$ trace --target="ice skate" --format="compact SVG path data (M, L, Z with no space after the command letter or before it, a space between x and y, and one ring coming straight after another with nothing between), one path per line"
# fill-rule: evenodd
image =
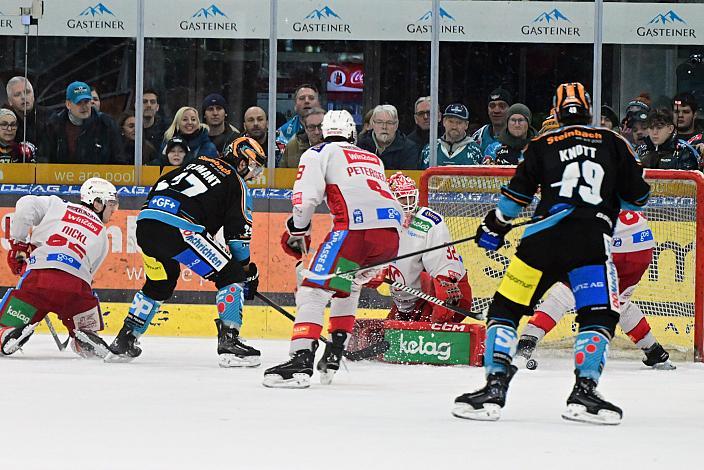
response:
M331 341L327 343L323 355L317 364L317 370L319 371L321 384L328 385L332 382L334 375L340 366L340 362L344 353L345 341L348 335L345 331L336 331L331 334Z
M237 367L258 367L261 363L261 353L256 349L243 343L239 337L239 331L233 327L226 327L220 319L215 320L218 332L218 344L219 366L224 368Z
M313 365L315 357L315 352L318 346L317 340L311 344L311 349L307 349L296 351L292 356L290 360L277 366L267 369L264 376L263 385L272 388L308 388L310 385L310 379L313 374Z
M140 355L142 351L138 346L137 338L132 330L126 325L124 325L109 347L110 353L105 358L105 362L130 362Z
M106 358L111 352L106 342L93 331L75 329L74 332L75 337L71 340L71 349L78 355L87 359L97 358L102 359Z
M661 370L673 370L677 368L669 359L669 354L659 343L655 343L650 349L642 349L646 356L642 361L647 366Z
M455 406L452 411L453 415L460 418L485 421L495 421L499 419L501 415L501 409L505 404L506 396L509 384L518 369L512 365L507 374L501 373L490 374L487 378L487 382L485 386L479 390L461 395L455 399Z
M4 355L11 355L21 348L29 339L33 333L38 323L34 323L18 328L7 327L0 329L0 351Z
M522 335L518 341L516 353L513 359L513 364L520 369L527 369L534 370L537 366L537 362L531 358L531 357L537 346L537 338L534 336L526 335Z
M596 424L611 425L616 425L620 423L622 418L622 410L618 407L607 401L596 391L596 383L591 379L583 377L577 377L573 390L567 400L567 408L561 415L566 420Z

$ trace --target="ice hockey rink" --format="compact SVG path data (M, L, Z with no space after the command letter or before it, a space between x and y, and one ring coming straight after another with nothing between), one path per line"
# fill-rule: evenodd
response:
M625 409L621 426L599 426L566 422L560 416L573 382L571 358L544 352L537 371L521 371L513 381L507 405L499 422L476 422L456 419L450 413L454 397L483 384L483 369L466 367L407 366L369 362L346 363L330 386L320 385L316 375L309 390L266 389L260 384L264 369L287 359L287 341L249 341L263 352L263 366L252 369L220 369L217 364L215 339L142 338L143 356L129 364L108 364L80 359L69 351L59 352L50 336L37 335L15 356L0 359L3 432L0 441L0 469L173 469L468 469L483 466L508 469L664 469L689 468L701 461L704 432L704 364L679 362L677 371L653 371L632 359L611 359L599 385L604 396Z

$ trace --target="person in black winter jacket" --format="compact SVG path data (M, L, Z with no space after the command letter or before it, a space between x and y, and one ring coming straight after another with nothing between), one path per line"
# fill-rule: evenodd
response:
M648 133L644 143L637 148L637 154L644 168L687 170L696 170L700 168L697 151L685 141L675 138L675 125L672 111L668 108L661 108L650 111L646 122Z
M120 135L115 122L110 116L94 110L91 105L92 99L90 86L83 82L73 82L68 87L66 93L66 108L51 117L48 122L42 137L38 159L40 162L59 163L94 164L108 164L117 163L120 152Z
M391 105L379 105L374 108L371 119L372 129L361 137L357 143L358 147L376 154L383 161L385 169L404 170L413 170L419 168L418 149L414 142L407 139L403 134L398 131L398 114L396 108Z

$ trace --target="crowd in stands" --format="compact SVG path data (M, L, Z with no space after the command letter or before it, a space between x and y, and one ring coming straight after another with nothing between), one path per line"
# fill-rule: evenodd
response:
M379 104L365 114L357 140L358 146L379 156L389 170L411 170L429 168L431 147L429 140L431 126L438 126L437 165L515 165L521 162L523 148L535 135L556 129L559 125L549 111L541 125L536 125L533 113L525 104L513 102L511 92L499 87L487 95L487 124L472 128L470 110L461 102L447 104L437 116L431 116L431 97L418 97L412 110L415 127L405 135L399 128L399 110L391 104ZM125 111L116 121L108 114L101 111L100 91L84 82L77 81L67 85L65 105L52 113L36 105L33 85L23 77L14 77L6 84L7 102L0 109L0 163L31 162L134 165L135 161L135 139L137 122L133 111ZM207 95L198 109L190 106L180 107L170 121L161 117L159 92L147 88L143 94L143 128L142 161L146 165L177 166L189 162L201 155L214 157L221 153L226 145L239 136L250 136L267 149L270 129L267 113L258 106L249 107L242 115L242 131L234 125L233 113L224 97L216 92ZM693 94L685 92L675 95L670 106L654 107L648 94L644 93L627 103L624 117L620 119L612 106L604 105L601 109L601 125L621 134L631 146L645 168L700 170L704 169L704 137L701 123L696 118L699 107ZM303 152L322 141L321 123L326 112L314 84L301 84L294 92L294 116L274 131L276 166L284 168L296 168Z

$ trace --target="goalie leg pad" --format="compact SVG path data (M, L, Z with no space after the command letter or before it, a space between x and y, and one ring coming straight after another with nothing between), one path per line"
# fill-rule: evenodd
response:
M225 326L239 330L242 325L242 312L244 301L244 292L242 286L238 283L232 283L217 290L216 299L216 304L220 320Z
M518 339L516 328L510 325L504 324L492 324L487 330L485 360L485 371L487 376L493 374L506 374L511 366L513 356L515 356Z
M144 334L148 328L151 321L158 311L163 302L151 298L142 291L138 291L135 295L125 320L125 325L131 328L136 336Z

